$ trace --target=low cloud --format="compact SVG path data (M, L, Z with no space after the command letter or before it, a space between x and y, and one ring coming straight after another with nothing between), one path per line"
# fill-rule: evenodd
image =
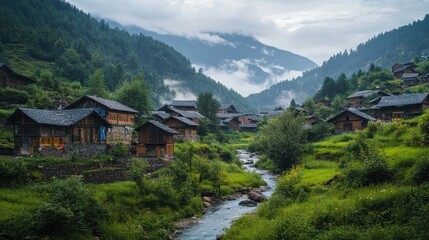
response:
M190 100L197 99L197 96L188 89L182 86L182 83L179 81L171 79L164 79L164 85L169 87L168 88L174 93L172 99L164 97L165 96L159 96L160 103L163 104L167 103L171 103L171 100L175 99L176 100Z
M216 67L200 65L193 65L197 69L201 68L203 70L204 74L221 83L227 87L233 89L243 96L247 96L253 93L259 92L270 87L270 86L285 80L290 80L302 75L302 71L286 71L282 66L267 66L261 63L253 63L248 59L243 59L239 60L228 60ZM249 64L254 64L261 68L265 72L269 74L267 78L261 83L257 84L252 79L254 73L248 67ZM275 72L272 70L278 70Z
M202 39L208 42L221 42L223 40L207 33L213 32L226 33L242 33L253 36L263 43L308 57L320 65L324 61L337 52L353 48L377 34L409 23L422 18L429 12L429 0L376 0L332 0L328 1L312 0L305 1L253 0L239 0L235 1L223 0L188 0L184 1L176 0L124 0L120 1L108 0L67 0L79 8L94 15L113 20L125 25L136 25L145 29L157 32Z

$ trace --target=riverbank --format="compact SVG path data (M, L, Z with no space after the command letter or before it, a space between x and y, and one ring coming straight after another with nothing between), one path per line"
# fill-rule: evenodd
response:
M349 239L429 239L428 229L429 225L429 190L429 149L420 142L418 125L408 122L394 122L390 123L373 123L367 130L356 133L332 136L311 144L299 165L295 166L287 171L280 177L275 194L259 207L256 214L246 215L234 222L233 226L222 236L222 240L247 239L318 239L322 240Z
M264 195L267 198L271 196L276 183L275 176L267 171L256 169L253 164L258 160L258 157L243 150L238 150L238 156L241 162L248 163L243 165L246 171L256 173L262 177L267 184L266 186L262 186L258 188L244 188L234 194L234 196L230 196L224 197L222 202L218 205L208 208L202 218L196 218L179 222L185 226L181 231L181 233L175 236L175 239L187 240L198 239L216 239L216 237L222 234L225 228L229 227L233 221L244 214L249 213L255 210L256 205L251 207L240 205L240 202L247 200L256 199L256 195L249 193L254 193L260 196Z

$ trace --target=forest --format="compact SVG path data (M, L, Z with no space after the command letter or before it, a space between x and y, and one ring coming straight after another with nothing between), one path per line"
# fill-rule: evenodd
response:
M290 81L284 81L256 94L252 94L247 97L250 103L261 108L268 108L276 104L277 97L282 95L286 91L292 91L295 95L295 99L298 103L302 103L308 98L314 95L322 85L325 77L338 78L342 72L348 76L361 70L366 72L372 64L388 69L395 63L403 63L408 62L418 56L420 56L422 51L429 48L427 44L429 40L429 15L426 15L423 20L419 20L402 27L377 35L363 43L359 44L356 49L348 50L334 55L324 62L320 67L304 72L302 76ZM281 104L286 106L290 103L286 102Z
M37 79L43 71L48 71L60 82L70 82L77 83L84 87L87 86L89 76L99 69L102 71L107 89L113 91L126 82L136 78L144 79L151 86L151 98L155 107L165 103L161 100L170 100L175 98L175 92L164 84L164 80L174 80L179 82L184 91L190 92L196 95L207 89L211 89L214 95L222 102L236 104L240 109L247 110L251 109L244 98L234 91L227 88L195 70L188 59L168 45L141 34L137 35L132 35L125 31L110 27L106 22L97 20L68 3L59 0L37 1L32 0L14 1L1 0L0 19L2 26L0 33L0 62L5 63L21 74Z

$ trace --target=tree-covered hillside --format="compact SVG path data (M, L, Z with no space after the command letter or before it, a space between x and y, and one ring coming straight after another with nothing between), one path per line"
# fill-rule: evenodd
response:
M97 69L102 69L107 87L112 91L124 82L141 75L152 86L154 102L159 104L160 97L167 99L175 98L174 91L170 91L164 84L164 79L177 80L181 85L181 89L188 91L196 95L201 92L210 89L222 102L233 103L243 110L249 109L245 99L238 94L202 74L196 73L189 60L169 46L154 39L143 35L132 35L125 31L111 28L107 23L95 19L66 2L59 0L48 0L44 1L26 0L14 1L0 0L0 41L0 62L5 62L18 72L35 78L39 76L42 70L47 70L53 73L55 77L61 77L65 81L76 81L85 86L90 75Z
M329 60L324 62L321 67L305 72L302 77L297 78L291 81L285 81L272 86L268 89L257 94L253 94L247 97L250 103L260 108L270 108L277 105L288 105L292 97L300 103L301 103L307 98L315 94L322 84L326 76L337 78L342 72L349 76L360 69L367 70L372 63L385 68L390 68L393 64L398 63L408 62L420 55L423 50L429 49L429 15L426 15L424 19L388 32L381 34L357 46L356 50L345 51L332 56Z

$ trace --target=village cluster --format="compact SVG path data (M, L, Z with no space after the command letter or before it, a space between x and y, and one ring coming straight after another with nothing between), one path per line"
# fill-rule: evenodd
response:
M33 155L38 151L46 155L61 155L72 151L78 151L83 155L90 155L105 152L109 143L122 142L128 144L133 144L133 131L137 132L135 143L136 154L142 156L147 155L167 157L174 155L174 141L197 141L197 130L201 119L206 118L197 111L197 100L173 100L170 104L166 104L151 114L145 124L133 129L138 112L131 108L116 101L105 99L95 96L84 96L60 110L46 110L23 108L19 108L7 119L6 124L13 126L15 147L15 151L22 155ZM335 124L336 133L348 132L357 130L361 130L367 126L369 121L390 121L397 118L411 118L422 114L424 110L429 107L429 94L425 93L398 95L392 95L377 89L356 92L347 97L349 107L326 122ZM221 104L217 114L220 120L218 128L226 130L249 131L256 131L258 121L262 116L273 117L285 110L279 108L271 112L262 112L258 114L247 114L238 112L233 104ZM429 81L428 74L421 76L414 71L414 64L395 64L392 68L395 77L403 80L404 85L409 86ZM2 63L0 69L0 87L20 88L36 81L16 73ZM313 116L306 116L306 125L310 127L323 119ZM297 113L306 115L302 108L296 107ZM330 105L328 101L320 101L321 104ZM363 106L364 101L368 102L371 106Z

